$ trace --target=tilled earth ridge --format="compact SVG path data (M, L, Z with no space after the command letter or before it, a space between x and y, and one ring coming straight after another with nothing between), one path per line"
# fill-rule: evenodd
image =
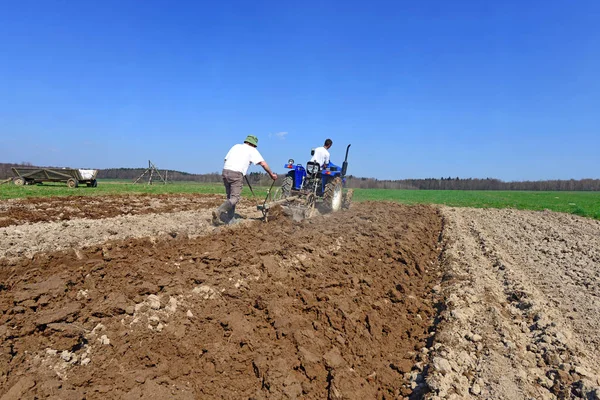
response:
M6 258L0 261L0 300L1 308L0 397L5 398L231 398L392 398L419 394L424 387L419 368L423 368L421 348L428 346L436 313L436 296L432 288L439 283L438 262L441 217L435 208L423 206L410 207L383 203L363 203L350 210L298 222L280 217L267 224L250 221L235 227L221 227L195 238L165 228L166 235L105 241L91 247L36 254L32 257Z
M78 218L95 219L100 219L126 215L142 215L160 213L172 213L182 211L203 210L217 206L223 201L223 197L218 195L194 194L160 195L136 194L134 195L87 196L73 196L15 199L7 200L0 202L0 228L27 223L58 221L66 221Z
M445 222L442 267L445 273L441 289L446 299L434 345L429 353L429 372L426 379L432 391L427 397L433 399L460 399L477 398L500 399L568 399L573 398L596 399L600 397L600 352L600 222L565 214L508 210L442 208Z
M176 196L160 196L155 199L149 196L141 196L105 196L91 200L84 196L64 199L62 203L53 198L29 199L27 213L22 212L24 202L13 202L17 210L12 212L10 207L4 204L3 209L4 215L10 215L14 224L0 228L0 257L12 258L29 257L38 252L44 252L91 246L110 240L119 240L129 238L185 235L192 237L209 234L218 231L220 227L214 227L211 222L212 209L224 200L211 195ZM262 213L256 211L256 206L251 206L246 200L236 208L236 214L244 218L241 223L250 223L262 217ZM71 210L94 211L91 216L81 217ZM123 203L140 205L140 209L133 210L121 207Z

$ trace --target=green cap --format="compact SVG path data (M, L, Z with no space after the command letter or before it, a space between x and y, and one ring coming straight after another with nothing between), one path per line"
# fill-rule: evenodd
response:
M245 140L244 142L250 143L251 144L255 146L257 146L258 142L258 138L256 136L252 135L248 135Z

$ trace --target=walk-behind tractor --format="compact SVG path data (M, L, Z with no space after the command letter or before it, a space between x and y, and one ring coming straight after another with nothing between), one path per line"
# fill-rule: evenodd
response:
M322 212L336 212L343 208L349 208L353 192L349 189L345 189L348 153L351 145L349 144L346 150L345 159L341 167L331 162L324 168L314 162L308 161L305 168L301 163L296 164L292 158L283 166L290 170L285 177L281 186L272 193L268 194L263 204L257 207L262 211L266 221L270 208L277 204L290 208L294 217L301 215L301 218L309 217L317 206Z

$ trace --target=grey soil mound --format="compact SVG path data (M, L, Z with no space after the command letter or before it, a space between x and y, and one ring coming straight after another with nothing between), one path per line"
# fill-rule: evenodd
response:
M430 370L426 380L433 391L432 398L464 399L473 398L506 399L598 399L600 380L600 260L600 222L560 213L486 209L442 208L445 220L442 268L445 272L442 288L446 309L440 316L441 321L435 343L429 354Z

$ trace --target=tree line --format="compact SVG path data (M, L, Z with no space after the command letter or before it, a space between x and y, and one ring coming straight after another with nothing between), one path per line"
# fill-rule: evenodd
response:
M600 179L560 180L549 180L505 182L498 179L490 178L478 179L480 178L438 178L416 179L390 180L380 180L372 178L360 178L352 176L347 176L347 186L353 188L382 189L432 190L507 190L536 191L600 191Z
M346 179L346 186L350 188L373 189L438 190L515 190L538 191L600 191L600 179L522 181L514 182L505 182L501 180L492 178L470 178L448 177L420 179L382 180L372 178L356 177L350 174ZM171 170L159 170L162 176L169 181L186 181L202 183L222 183L221 172L215 172L204 174L194 174ZM98 179L117 179L134 181L143 174L146 168L113 168L98 170ZM270 186L272 181L269 176L263 172L252 172L247 175L250 183L257 186ZM0 179L6 179L14 176L11 167L33 166L29 162L24 162L19 164L0 163ZM139 181L147 183L148 173ZM284 174L282 173L276 185L283 180Z

